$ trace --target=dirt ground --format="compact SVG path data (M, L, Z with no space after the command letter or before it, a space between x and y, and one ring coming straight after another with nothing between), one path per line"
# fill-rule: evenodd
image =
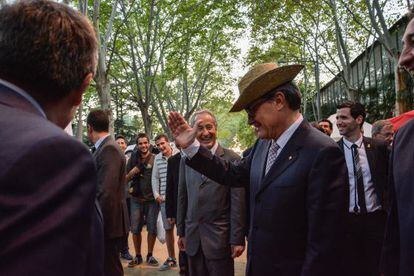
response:
M166 276L179 275L178 271L179 271L178 267L167 271L158 271L159 267L152 267L145 264L145 259L147 252L147 235L146 229L143 229L142 236L143 243L141 251L144 259L144 263L138 266L132 268L128 268L128 261L121 259L124 269L124 274L127 276ZM168 256L166 245L160 243L157 239L154 249L153 255L158 261L161 266ZM242 256L235 259L235 275L240 276L245 275L246 259L246 249ZM135 256L134 245L133 247L132 236L130 233L129 240L129 246L131 255ZM178 255L178 248L175 240L176 252L177 257Z

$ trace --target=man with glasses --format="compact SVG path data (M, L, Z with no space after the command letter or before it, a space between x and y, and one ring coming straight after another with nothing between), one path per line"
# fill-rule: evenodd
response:
M290 65L279 67L274 62L254 66L239 82L240 95L230 111L234 112L247 110L249 124L253 126L258 138L249 155L240 162L232 163L213 155L195 139L199 121L191 128L180 114L171 111L169 118L169 125L177 142L182 148L187 159L186 164L220 184L234 186L245 186L250 195L250 215L247 275L340 275L339 265L347 203L347 172L344 158L339 148L332 139L310 126L300 113L301 96L298 88L292 81L304 66Z

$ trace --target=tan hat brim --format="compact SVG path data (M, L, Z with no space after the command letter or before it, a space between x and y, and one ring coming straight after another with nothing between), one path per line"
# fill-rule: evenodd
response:
M258 76L249 86L244 89L244 91L240 91L240 95L229 112L237 112L242 110L246 108L249 104L258 99L267 93L287 82L292 81L297 75L304 67L303 65L296 64L294 65L289 65L278 67L265 73L265 74Z

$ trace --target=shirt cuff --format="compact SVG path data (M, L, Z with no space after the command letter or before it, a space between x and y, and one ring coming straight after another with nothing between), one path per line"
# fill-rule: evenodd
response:
M193 143L186 148L183 148L181 152L182 152L182 157L184 157L190 159L198 152L200 145L199 141L196 138Z

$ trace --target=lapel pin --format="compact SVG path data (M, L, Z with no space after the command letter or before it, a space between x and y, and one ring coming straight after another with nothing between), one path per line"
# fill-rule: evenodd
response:
M294 157L291 156L289 156L289 160L290 160Z
M367 147L370 148L371 146L371 144L367 144Z

